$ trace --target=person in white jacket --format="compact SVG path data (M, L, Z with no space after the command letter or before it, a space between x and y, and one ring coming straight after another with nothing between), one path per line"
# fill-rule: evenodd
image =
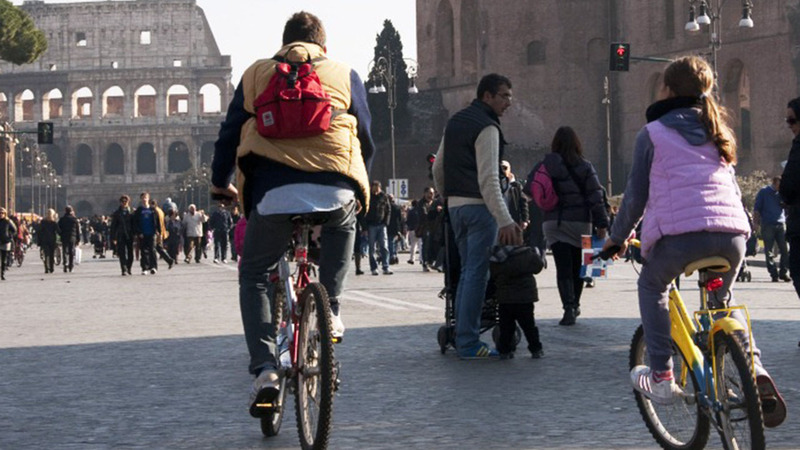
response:
M202 255L201 240L203 234L202 225L208 218L202 210L197 211L195 204L191 204L183 217L183 223L185 235L185 241L184 250L186 263L190 263L190 256L193 248L195 252L195 262L199 263Z

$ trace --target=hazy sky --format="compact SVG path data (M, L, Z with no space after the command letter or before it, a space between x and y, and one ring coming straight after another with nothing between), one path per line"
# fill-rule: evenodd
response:
M233 83L237 84L241 75L250 63L259 58L271 55L280 47L284 22L295 12L305 10L317 15L324 23L328 36L328 54L330 58L345 62L358 71L362 78L366 77L368 63L373 59L376 35L381 31L384 19L390 19L399 32L403 43L405 57L416 58L416 29L415 0L222 0L196 0L198 5L204 10L222 54L231 55L233 74ZM79 3L73 0L46 0L45 3ZM23 0L12 0L15 5L21 5Z

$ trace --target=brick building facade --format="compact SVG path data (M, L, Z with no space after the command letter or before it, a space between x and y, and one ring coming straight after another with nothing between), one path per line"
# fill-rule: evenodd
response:
M107 214L116 208L119 195L126 192L133 197L146 190L161 201L168 195L180 203L207 198L200 171L212 162L214 142L232 95L230 56L221 55L203 11L194 0L141 0L51 4L28 0L21 6L45 34L49 48L35 63L19 66L0 61L0 121L11 122L16 130L35 130L38 121L48 121L54 124L54 144L37 146L39 151L46 154L62 185L49 205L42 205L35 190L41 190L42 180L31 176L31 158L36 146L24 142L17 146L17 209L21 211L71 203L80 215ZM177 182L193 171L194 184L181 194Z
M611 96L611 163L614 194L623 191L630 164L636 132L645 124L644 111L656 95L665 63L632 62L629 72L608 72L610 42L630 42L632 56L670 58L687 54L709 55L710 34L705 29L693 34L684 30L689 10L688 0L497 0L417 0L417 33L420 85L428 94L437 93L449 115L474 99L477 82L485 73L495 72L507 75L513 82L514 104L502 119L506 139L511 142L508 157L522 177L548 148L558 126L571 125L580 136L587 156L594 164L604 185L607 181L606 110L604 103L604 77L609 76ZM770 174L780 173L780 162L786 159L792 138L783 121L787 101L800 93L800 0L754 0L754 28L739 28L741 2L728 0L721 11L722 43L717 56L720 97L730 112L740 147L738 172L745 175L758 168ZM441 136L431 136L432 142Z

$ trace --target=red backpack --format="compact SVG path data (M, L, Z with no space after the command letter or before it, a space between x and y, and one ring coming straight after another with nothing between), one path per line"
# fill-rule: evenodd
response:
M278 62L275 67L275 72L264 91L254 100L258 133L263 137L273 139L301 138L314 136L324 133L330 126L333 110L330 96L324 89L314 68L314 63L324 59L324 57L312 59L308 57L306 61L292 62L286 58L293 47L282 57L278 56L272 58Z
M539 162L532 170L528 177L528 191L538 207L545 212L553 211L558 206L559 198L557 193L553 185L552 179L543 162Z

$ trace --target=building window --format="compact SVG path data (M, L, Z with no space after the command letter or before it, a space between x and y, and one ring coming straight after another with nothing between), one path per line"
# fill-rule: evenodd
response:
M527 65L537 65L544 64L546 60L546 48L544 42L540 41L531 41L527 47Z
M81 47L85 47L87 46L87 42L86 33L84 32L77 32L76 35L76 46Z
M140 36L140 44L143 45L150 45L151 43L151 32L149 31L141 31Z
M182 67L182 61L179 59L174 59L173 62L173 67Z
M113 69L117 69L119 66L119 62L117 61L112 61L111 64L111 68Z

